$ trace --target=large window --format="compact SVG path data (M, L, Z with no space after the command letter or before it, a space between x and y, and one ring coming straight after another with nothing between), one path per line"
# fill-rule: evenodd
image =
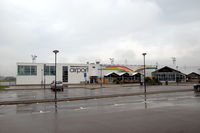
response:
M55 66L45 66L44 71L45 69L44 74L47 75L55 75Z
M63 82L68 82L68 66L63 66Z
M22 65L18 65L18 75L37 75L37 66L29 66L25 65L27 66Z
M161 81L175 81L175 74L171 73L167 73L163 74L159 74L157 75L157 79Z

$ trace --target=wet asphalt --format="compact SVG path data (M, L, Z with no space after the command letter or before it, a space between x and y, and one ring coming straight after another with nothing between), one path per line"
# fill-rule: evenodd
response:
M65 87L63 92L61 91L57 91L57 98L70 98L79 97L96 96L109 95L118 94L122 94L139 93L144 92L144 90L143 86L131 86L127 87L115 86L116 87L111 87L107 88L103 87L104 88L69 88ZM44 89L43 88L39 89L37 88L33 89L33 86L32 89L28 88L27 89L28 90L14 90L4 91L0 91L0 102L5 101L16 101L31 100L50 99L54 99L55 95L55 92L48 88ZM172 90L180 90L191 89L191 91L193 87L191 86L148 86L147 88L147 92L161 91ZM27 88L25 87L22 89L26 89Z
M34 133L38 132L47 133L67 133L65 132L74 133L108 133L112 132L119 133L147 133L151 132L156 133L199 133L200 107L200 99L199 94L194 94L193 90L190 92L182 92L162 94L133 96L97 99L93 100L70 101L53 103L52 102L46 103L29 104L11 105L0 105L0 133L11 133L15 132L26 133ZM125 90L121 90L121 88L113 88L104 91L105 88L100 91L99 89L91 90L87 90L83 89L68 90L67 96L78 96L86 94L87 95L91 95L91 91L93 91L95 95L110 93L127 93L134 91L143 91L143 88L123 88ZM44 94L50 97L52 92L47 89L48 93L39 94L44 90L24 91L24 95L28 93L29 94L25 99L33 98L35 95L38 98L43 98ZM18 98L16 93L20 93L22 91L6 91L7 94L11 93L10 99ZM172 88L177 89L184 89L184 87L179 88L174 86L172 87L167 87L163 86L163 87L171 90ZM159 88L152 87L152 91L159 89ZM67 94L65 90L61 95ZM80 90L83 92L79 95ZM114 92L113 91L114 89L118 89ZM72 91L69 95L70 90ZM20 99L23 99L21 96Z

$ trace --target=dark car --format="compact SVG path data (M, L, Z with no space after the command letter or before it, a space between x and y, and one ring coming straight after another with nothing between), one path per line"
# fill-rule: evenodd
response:
M196 92L200 92L200 84L194 84L193 88L194 86L194 91Z
M63 81L56 81L56 90L55 88L55 82L53 81L50 86L51 88L51 90L55 91L55 90L63 91L64 90L64 86L62 82Z

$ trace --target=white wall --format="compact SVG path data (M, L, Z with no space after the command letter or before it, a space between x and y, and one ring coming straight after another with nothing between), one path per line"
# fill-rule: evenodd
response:
M42 72L41 70L43 69L42 64L30 63L17 63L17 65L24 65L24 66L26 65L37 66L37 75L17 75L16 78L17 76L16 80L16 84L41 84L43 76L42 78Z
M57 80L62 81L63 77L62 76L62 72L63 66L68 66L68 81L67 83L75 84L76 83L80 83L85 81L84 74L85 71L87 74L86 80L89 81L90 76L96 76L100 77L102 71L102 76L107 74L111 72L118 72L118 70L98 70L102 68L101 67L99 64L72 64L58 63L57 66L56 70L57 72ZM17 65L33 65L37 66L37 75L25 76L23 76L17 75L16 84L40 84L44 82L44 72L43 74L44 63L21 63L17 63ZM46 75L45 78L46 84L50 84L55 78L55 76L53 75ZM133 65L131 66L126 66L129 68L133 70L135 70L140 66ZM150 76L151 78L151 72L155 70L150 70L146 69L146 76ZM53 66L56 64L52 63L45 63L48 66Z
M84 74L84 67L86 70L87 75L86 80L89 81L89 77L92 76L98 76L98 66L100 65L92 64L69 64L59 63L56 68L57 74L57 80L62 81L62 72L63 66L68 66L68 83L74 84L76 83L80 83L85 81ZM44 63L21 63L17 63L17 65L29 65L37 66L37 75L30 75L32 76L26 75L27 76L18 75L16 76L17 78L16 84L40 84L44 82L44 75L43 71ZM46 75L45 78L45 82L46 84L50 84L54 79L55 81L55 76L53 75ZM48 66L53 66L56 64L52 63L45 63Z

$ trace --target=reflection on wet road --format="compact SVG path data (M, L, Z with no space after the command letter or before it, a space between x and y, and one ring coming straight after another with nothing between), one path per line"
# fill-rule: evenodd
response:
M127 94L140 92L144 92L144 91L143 87L138 86L134 87L123 87L105 88L90 89L80 88L69 88L71 89L65 88L63 93L58 91L57 96L59 98L68 98L75 97L94 96L104 95L121 94ZM40 90L19 90L5 91L1 91L0 94L0 101L13 101L28 100L47 99L53 99L54 97L54 92L49 89L42 89ZM192 86L150 86L147 88L147 92L149 91L153 91L172 90L177 90L192 89Z
M27 104L13 105L4 105L0 106L0 115L18 114L25 113L35 114L46 113L55 112L55 107L57 112L62 112L62 111L71 113L72 114L79 112L102 112L108 112L123 111L141 109L155 108L173 106L200 106L200 97L196 97L193 92L186 92L182 93L173 93L165 94L147 95L146 97L146 101L144 96L139 96L119 97L113 98L99 99L91 100L73 101L59 102L55 104L56 103L45 103L31 104L25 105Z
M163 133L199 133L199 123L200 115L199 117L200 105L200 97L195 95L191 90L190 92L164 93L150 95L130 96L124 97L106 98L89 100L69 101L53 103L55 102L31 104L9 105L0 105L0 132L10 133L17 132L23 133L32 132L53 133L64 132L77 133L81 132L92 133L110 133L111 131L116 133L129 132L146 133L144 132ZM27 96L33 98L32 92ZM92 94L88 93L90 95L95 95L93 91Z

